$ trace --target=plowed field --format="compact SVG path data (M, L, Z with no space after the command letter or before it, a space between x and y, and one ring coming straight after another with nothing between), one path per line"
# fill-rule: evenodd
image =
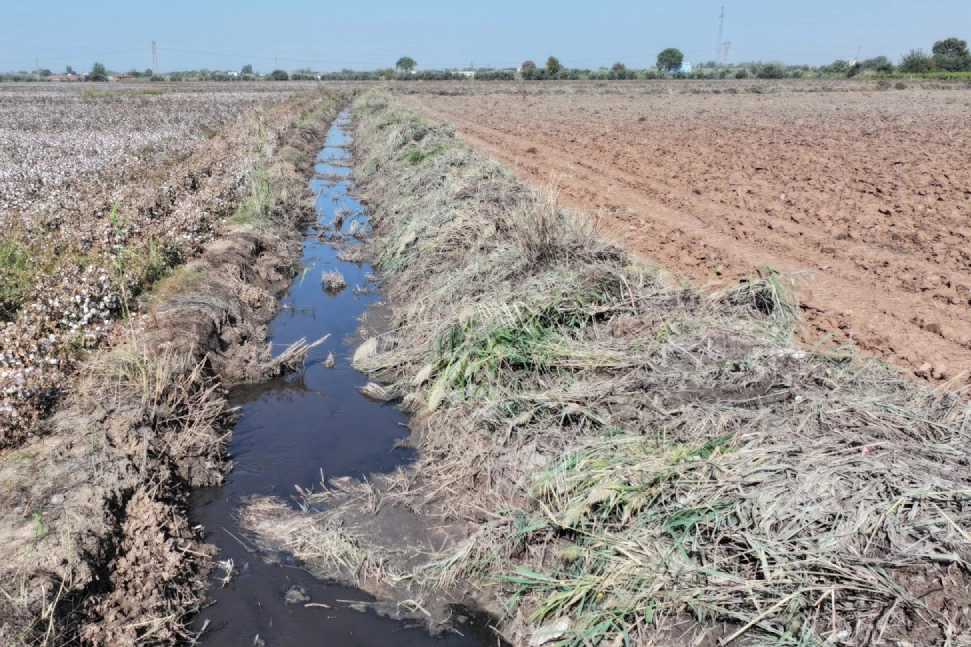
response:
M798 288L805 322L804 344L830 346L851 342L859 349L894 362L928 379L967 382L971 361L971 90L912 89L877 92L669 93L634 85L617 93L600 86L551 84L546 92L507 86L505 91L480 94L474 90L450 96L418 92L406 98L431 117L452 122L467 140L538 185L556 181L564 205L601 213L603 221L630 250L706 284L731 284L765 266L803 275Z

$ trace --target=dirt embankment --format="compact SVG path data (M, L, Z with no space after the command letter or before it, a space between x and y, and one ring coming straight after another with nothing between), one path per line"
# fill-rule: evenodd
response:
M726 286L764 266L802 275L803 343L808 348L848 343L934 381L956 378L968 384L971 355L971 172L966 153L971 122L971 91L965 89L868 92L861 85L834 86L854 92L804 93L797 84L755 95L751 82L737 89L733 83L714 84L701 95L688 83L662 95L634 85L551 87L546 91L508 89L505 93L467 90L448 96L420 92L405 97L414 106L437 119L451 121L469 142L539 186L554 180L566 205L597 213L622 246L705 284Z
M249 528L264 540L291 551L321 575L341 578L397 601L398 609L424 616L433 603L469 595L503 616L500 631L516 645L853 645L954 644L971 629L969 516L971 484L965 465L971 434L971 409L955 394L907 379L886 363L801 351L790 342L799 318L777 273L708 295L691 288L673 287L622 249L598 238L585 219L575 219L500 166L469 149L447 125L431 122L384 95L371 93L356 103L356 181L369 207L373 250L393 312L389 330L366 341L355 354L354 365L382 380L410 414L419 461L390 477L332 484L332 491L308 497L325 509L297 515L284 504L262 499L243 513Z
M136 314L121 324L116 343L85 361L75 386L51 418L38 426L24 443L0 455L0 643L6 645L90 644L95 645L173 644L186 638L183 619L201 603L211 557L198 529L188 526L186 498L190 487L219 483L228 469L224 448L234 418L225 398L225 387L235 382L257 380L286 369L270 359L264 325L277 309L277 297L293 276L301 248L302 228L313 214L313 196L308 187L315 155L343 97L330 93L311 93L275 109L289 111L294 125L260 145L264 154L233 220L197 259L177 269L132 306Z

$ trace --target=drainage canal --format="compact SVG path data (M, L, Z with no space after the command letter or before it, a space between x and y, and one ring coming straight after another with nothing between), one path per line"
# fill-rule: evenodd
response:
M370 267L341 261L325 233L339 228L346 235L368 226L363 208L349 193L348 115L344 112L333 125L318 159L313 187L317 195L318 224L308 232L303 247L303 273L297 276L269 330L276 350L303 338L312 341L329 333L327 341L309 352L305 370L265 384L236 388L230 397L243 414L233 433L230 451L236 465L223 486L197 490L192 502L192 519L206 528L207 540L219 548L218 561L232 563L235 573L223 583L224 572L215 569L209 598L214 602L196 618L196 629L206 628L202 644L228 646L263 644L269 647L298 645L387 646L461 646L486 645L487 628L469 627L468 635L447 634L438 637L359 608L371 599L364 592L319 581L283 555L261 555L236 526L234 511L249 495L276 495L289 498L296 488L318 488L322 474L332 477L390 471L412 457L408 450L394 449L396 441L407 435L407 418L391 405L369 401L356 390L368 380L350 366L351 342L361 316L378 297L369 279ZM343 290L325 290L320 277L327 271L340 272L347 284Z

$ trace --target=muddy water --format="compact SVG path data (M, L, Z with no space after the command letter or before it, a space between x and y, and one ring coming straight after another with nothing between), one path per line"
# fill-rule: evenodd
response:
M367 225L363 208L349 193L348 116L342 115L331 129L316 168L319 177L313 181L320 221L306 235L302 261L305 272L296 278L271 326L271 339L277 352L303 337L311 341L330 333L328 340L310 352L304 371L265 384L238 388L232 394L233 404L240 407L242 418L234 430L230 451L236 466L222 487L198 490L192 502L193 522L205 526L208 541L219 548L218 560L232 560L236 573L225 586L217 579L224 574L216 570L209 598L215 602L196 619L196 628L209 627L202 644L226 646L265 644L269 647L294 645L389 646L447 646L485 645L481 627L460 627L467 636L448 634L438 638L367 611L352 610L348 601L370 601L366 593L316 580L285 555L264 555L249 543L235 524L234 511L243 499L253 495L274 495L291 498L296 486L319 489L322 475L326 478L389 471L413 457L407 450L394 449L395 441L407 435L406 418L391 405L368 401L356 390L368 380L348 365L359 318L379 298L368 278L370 267L341 261L326 239L338 211L348 214L341 228L344 234ZM321 272L338 269L346 279L347 287L334 295L321 286ZM311 600L287 605L284 594L296 584ZM326 367L326 358L332 352L336 363Z

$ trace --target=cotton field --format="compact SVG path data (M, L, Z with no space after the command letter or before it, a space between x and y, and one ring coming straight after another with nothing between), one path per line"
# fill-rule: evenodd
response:
M295 84L234 86L196 85L161 89L148 86L102 87L13 85L0 88L0 327L0 447L30 425L58 395L80 354L110 337L129 300L169 268L195 255L232 213L249 173L298 114L304 87Z

